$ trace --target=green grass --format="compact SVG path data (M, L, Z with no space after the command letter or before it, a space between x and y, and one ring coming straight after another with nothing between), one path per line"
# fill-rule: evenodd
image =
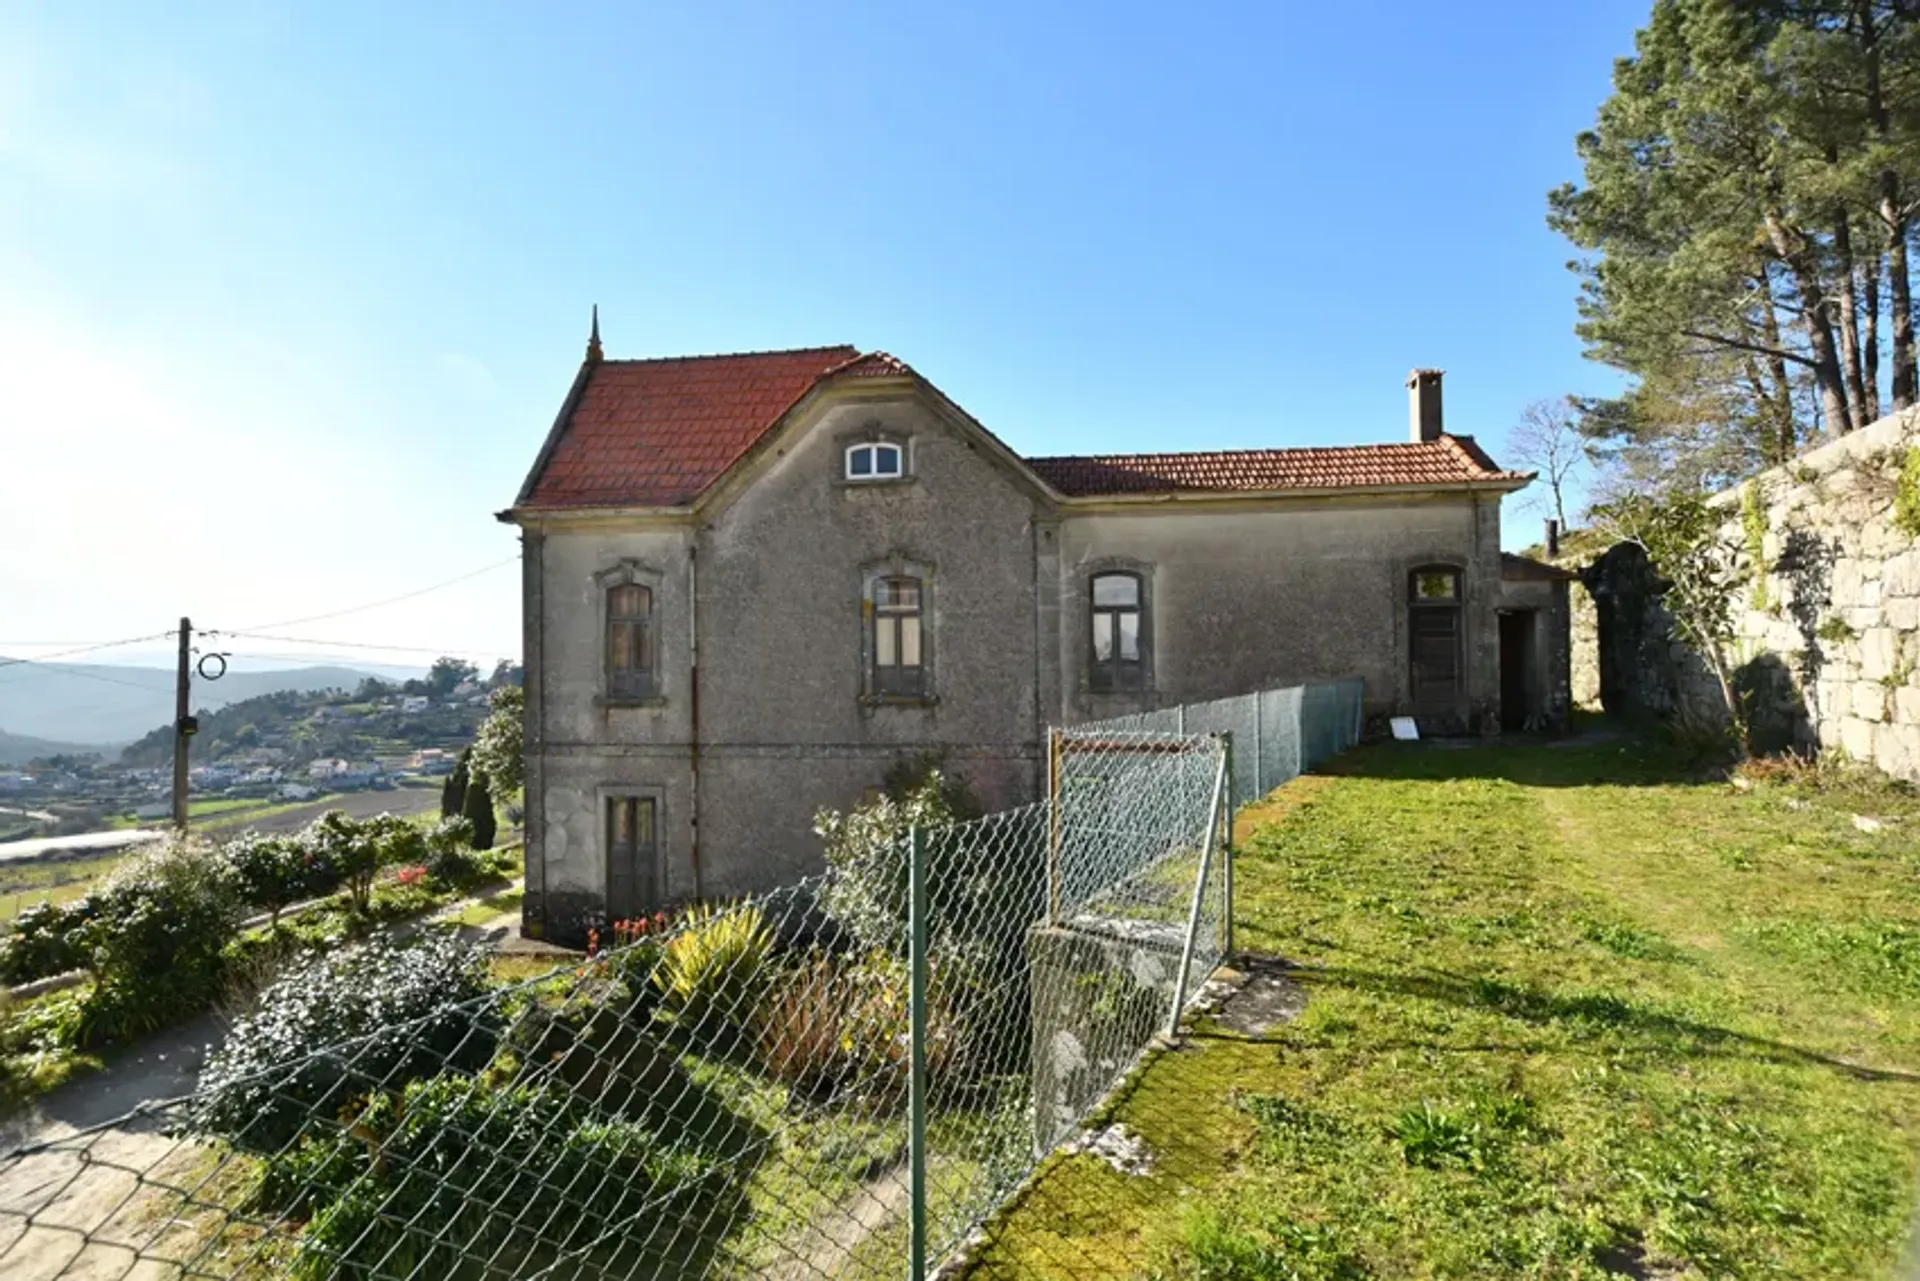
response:
M86 893L95 880L106 874L124 855L124 851L92 858L52 861L37 861L0 863L0 922L10 921L24 909L45 899L57 903L70 901Z
M1181 1050L1155 1058L1108 1108L1155 1152L1152 1175L1122 1176L1088 1155L1056 1159L994 1230L972 1276L1144 1276L1240 1281L1269 1278L1603 1276L1857 1278L1889 1276L1915 1223L1920 1114L1920 798L1884 790L1689 782L1662 752L1615 742L1553 748L1363 749L1329 764L1338 776L1300 779L1244 817L1236 871L1238 944L1253 955L1284 959L1309 1000L1300 1018L1255 1038L1206 1022ZM1856 811L1902 820L1870 835L1853 829Z

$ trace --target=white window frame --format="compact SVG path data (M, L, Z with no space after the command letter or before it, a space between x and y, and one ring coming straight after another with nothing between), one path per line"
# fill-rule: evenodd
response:
M891 441L864 441L846 446L843 473L845 480L856 482L887 481L903 479L905 475L905 450L901 444ZM865 473L855 473L854 462L856 456L864 453L869 457L870 470ZM892 470L879 469L884 451L889 451L892 459Z

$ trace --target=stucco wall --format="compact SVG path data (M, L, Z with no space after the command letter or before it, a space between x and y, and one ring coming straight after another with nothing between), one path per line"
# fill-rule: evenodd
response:
M1407 574L1420 565L1448 563L1463 569L1465 688L1457 714L1464 721L1476 700L1498 697L1498 505L1452 498L1362 502L1350 500L1263 510L1205 511L1175 504L1100 514L1074 514L1061 522L1059 565L1062 626L1057 631L1066 720L1078 721L1216 698L1279 685L1362 676L1370 714L1405 710L1410 696L1407 639ZM1135 568L1149 578L1154 688L1147 695L1101 694L1088 691L1087 593L1092 574L1109 567Z
M1824 446L1715 499L1727 515L1719 537L1745 548L1744 495L1752 487L1764 517L1756 587L1743 600L1737 617L1739 684L1750 694L1758 744L1765 749L1793 745L1841 752L1903 778L1920 778L1920 541L1893 526L1898 468L1908 449L1920 446L1920 411L1909 410ZM1621 688L1615 700L1658 710L1675 706L1701 717L1720 717L1724 704L1705 666L1676 641L1658 604L1644 605L1623 581L1630 617L1611 616L1595 641ZM1594 580L1602 611L1616 610L1613 579L1630 577L1611 552ZM1741 563L1757 567L1743 549Z
M814 812L859 803L897 763L929 749L944 755L990 809L1033 800L1042 786L1044 726L1309 681L1364 677L1373 713L1407 710L1407 573L1440 562L1462 570L1464 691L1448 729L1490 713L1498 699L1499 496L1246 504L1224 512L1190 505L1067 513L938 399L878 389L823 397L768 439L695 514L533 518L525 535L528 680L528 927L552 937L575 938L606 895L605 802L610 792L641 792L656 799L660 862L646 882L665 902L767 889L820 870ZM1149 576L1155 684L1144 698L1097 697L1086 692L1088 579L1095 568L1124 561ZM922 704L880 700L866 688L864 582L889 568L923 577L933 696ZM658 692L643 706L610 705L605 696L603 598L611 574L630 574L653 589ZM841 475L847 444L881 438L907 446L909 481L848 484ZM697 629L698 733L691 672Z
M928 749L944 753L990 807L1032 800L1042 765L1036 606L1036 493L932 407L916 400L834 400L775 443L746 478L694 521L549 522L537 545L538 601L538 674L530 680L530 777L540 779L541 801L530 813L530 864L539 864L537 896L530 872L528 918L551 936L577 935L579 914L605 899L604 800L613 787L657 794L661 864L652 883L668 901L767 889L820 869L822 854L810 822L818 807L857 804L902 759ZM912 705L869 697L864 687L864 577L892 566L924 575L932 698ZM639 574L653 589L658 696L642 707L610 706L605 698L602 603L607 574ZM908 445L909 481L850 485L840 478L845 444L872 435ZM699 776L694 780L690 592L698 592Z

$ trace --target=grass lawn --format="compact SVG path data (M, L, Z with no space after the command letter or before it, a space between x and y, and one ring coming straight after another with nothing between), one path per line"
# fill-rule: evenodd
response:
M1151 1061L1106 1112L1144 1137L1156 1163L1148 1176L1122 1175L1090 1155L1054 1158L977 1254L972 1276L1137 1276L1199 1279L1429 1277L1891 1277L1915 1223L1920 1132L1920 799L1894 791L1690 781L1660 749L1593 741L1559 746L1381 747L1353 751L1242 816L1236 938L1251 968L1282 969L1307 1002L1297 1018L1254 1036L1205 1020L1186 1044ZM1854 814L1897 820L1863 832Z
M21 861L0 863L0 923L11 921L23 909L45 900L57 903L69 901L86 893L96 879L104 875L125 856L123 851L91 858L50 861Z

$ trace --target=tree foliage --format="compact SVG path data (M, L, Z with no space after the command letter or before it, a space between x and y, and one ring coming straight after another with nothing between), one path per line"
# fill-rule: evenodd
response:
M493 797L488 777L484 771L476 769L470 773L463 801L462 815L472 826L471 845L475 850L492 849L497 831Z
M450 656L444 656L435 660L429 671L427 682L430 692L435 696L444 697L464 682L475 679L479 673L478 667L473 663Z
M458 755L453 769L443 784L440 808L443 817L456 817L464 812L465 796L469 781L471 748L464 748Z
M1595 127L1578 138L1584 180L1551 193L1549 222L1583 250L1580 332L1592 356L1634 377L1623 397L1583 404L1582 429L1622 462L1616 489L1712 487L1788 457L1819 427L1838 434L1879 417L1880 319L1891 322L1891 396L1896 409L1914 403L1916 379L1908 253L1920 183L1920 15L1903 0L1658 0L1631 58L1621 60Z
M490 713L477 732L470 755L471 765L487 775L490 787L501 797L508 797L522 788L524 775L523 738L524 692L518 685L504 685L493 690L490 696Z
M1596 523L1613 535L1642 547L1662 583L1661 603L1670 617L1676 634L1706 665L1716 681L1735 740L1744 749L1747 739L1745 709L1735 687L1737 612L1752 574L1741 558L1741 537L1722 532L1726 516L1697 494L1682 493L1660 498L1629 496L1595 510Z

